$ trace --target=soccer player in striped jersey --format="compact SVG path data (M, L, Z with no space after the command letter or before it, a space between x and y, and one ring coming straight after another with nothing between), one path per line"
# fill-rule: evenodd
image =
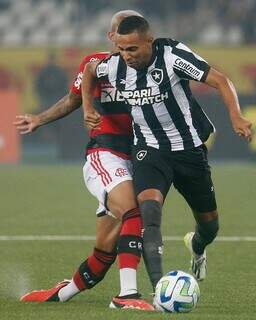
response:
M102 81L98 85L94 93L94 102L102 118L101 128L89 131L90 139L86 152L86 162L83 170L85 183L90 192L99 200L99 207L96 213L97 217L96 245L92 254L80 266L70 281L63 281L56 286L48 290L33 291L23 296L20 300L41 302L48 301L67 301L81 291L92 288L103 279L106 273L115 260L117 254L120 274L120 281L121 289L119 295L113 298L110 304L111 308L139 309L150 311L154 310L153 306L141 299L137 289L137 267L139 263L142 249L141 226L141 216L133 190L130 158L131 134L131 119L126 108L124 100L108 82ZM18 130L24 134L32 132L41 126L65 116L79 107L82 103L81 88L82 75L86 64L90 61L95 61L105 58L110 53L97 53L86 57L82 61L78 75L72 86L70 93L46 111L38 115L31 115L19 116L15 124ZM111 23L111 30L108 35L112 42L115 35L116 29L121 20L130 15L139 15L139 13L129 10L117 12L113 17Z
M189 80L201 81L218 90L229 113L231 122L236 133L249 140L251 139L251 123L242 116L236 92L232 82L223 74L214 69L203 59L182 43L172 39L164 38L154 39L148 23L143 17L129 16L120 23L117 31L116 42L119 52L114 54L99 63L89 63L86 69L86 75L83 79L83 102L85 113L85 121L88 126L94 128L100 123L100 116L94 121L88 117L91 112L96 118L91 93L97 79L109 81L122 95L129 105L133 121L134 140L133 157L134 182L136 195L141 209L144 231L143 235L144 259L154 288L161 275L161 246L162 242L160 228L162 207L167 194L172 184L183 196L191 208L196 221L196 230L185 235L184 241L192 256L192 270L198 280L203 280L206 276L206 246L212 242L216 236L219 228L218 215L214 189L207 157L207 150L204 143L214 128L212 124L194 98L189 86Z

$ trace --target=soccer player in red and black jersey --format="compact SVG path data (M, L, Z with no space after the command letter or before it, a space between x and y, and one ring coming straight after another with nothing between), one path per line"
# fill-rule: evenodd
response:
M48 301L67 301L80 292L93 287L102 280L117 256L120 273L120 281L121 289L119 295L113 298L110 304L111 308L126 308L146 310L155 310L150 304L140 298L137 288L136 270L140 260L142 245L141 231L142 227L140 212L133 191L130 157L131 135L132 137L131 120L126 105L115 89L107 82L98 82L94 95L94 102L102 119L100 127L89 132L90 140L86 152L86 162L83 168L85 183L90 192L99 200L99 206L96 212L97 217L96 245L91 255L79 267L70 281L63 281L53 288L46 290L34 291L23 296L20 300L41 302ZM21 134L31 133L39 127L63 117L81 106L82 102L81 89L82 75L86 64L91 61L100 60L107 57L108 53L97 53L85 57L81 63L78 75L69 93L46 111L37 115L18 115L15 125ZM114 15L111 21L111 30L108 34L109 39L113 41L117 27L121 20L130 15L140 15L132 10L124 10Z

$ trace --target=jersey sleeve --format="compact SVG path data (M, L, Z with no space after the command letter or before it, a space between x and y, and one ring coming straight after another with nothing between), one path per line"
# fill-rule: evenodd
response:
M77 94L81 94L81 88L83 73L85 66L88 61L87 57L85 57L82 61L79 67L79 69L75 78L72 83L70 90L72 93Z
M207 76L210 69L209 64L205 60L195 53L185 45L179 42L172 50L173 56L173 69L176 75L183 79L201 81L199 82L204 82Z
M70 89L72 93L79 94L81 95L81 87L84 69L87 63L104 59L109 56L109 52L98 52L100 53L95 53L85 56L80 64L79 69L75 78L71 86L71 89Z

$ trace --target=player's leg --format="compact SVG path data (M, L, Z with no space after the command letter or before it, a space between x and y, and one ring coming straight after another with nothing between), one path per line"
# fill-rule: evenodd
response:
M154 291L157 283L163 275L162 264L162 255L163 247L161 231L162 205L170 187L171 176L168 168L162 168L166 166L161 162L160 155L155 155L153 150L145 150L141 151L136 150L133 158L134 170L134 182L135 190L141 211L143 223L143 256L148 275Z
M130 190L129 186L122 189L122 184L126 185L131 183L131 177L129 171L126 167L126 162L108 152L100 152L96 151L87 157L87 161L83 169L85 183L88 189L99 201L99 207L97 211L97 216L96 247L91 255L82 263L73 277L72 281L80 291L94 287L100 281L101 281L109 268L114 261L117 253L118 240L122 230L121 216L120 212L125 212L136 206L132 201L134 197ZM124 167L122 172L126 175L116 175L116 167L121 172L122 165ZM68 288L62 288L60 294L68 292ZM110 211L115 218L104 214ZM116 200L113 198L116 194ZM111 202L112 196L114 201ZM98 217L103 214L103 217ZM121 204L118 206L119 201ZM122 192L119 192L120 188Z
M93 195L97 197L103 207L108 193L108 198L107 202L115 216L122 219L120 235L120 239L118 242L118 256L120 269L121 287L121 298L117 297L112 299L111 307L118 308L133 308L144 310L154 310L153 306L140 299L137 292L136 271L140 259L141 245L141 219L134 195L131 180L131 175L129 167L129 162L124 161L108 152L98 152L88 157L87 162L84 167L84 175L86 186ZM70 282L54 288L55 293L52 301L59 301L59 292L61 301L65 301L69 299L69 294L72 296L81 291L92 287L101 280L105 270L104 267L108 269L113 262L114 257L110 257L111 253L94 250L94 254L85 261L79 268ZM107 236L101 232L96 241L98 246ZM107 246L107 250L113 248L113 246ZM105 244L102 245L106 251ZM93 273L91 268L95 268ZM57 297L57 300L53 300Z
M109 269L115 260L117 252L116 247L120 232L120 222L116 219L109 215L105 214L101 215L97 218L96 233L96 245L91 254L86 260L82 263L74 274L70 283L66 286L61 289L58 293L58 298L62 301L66 301L73 297L76 294L84 290L91 289L101 281L102 281L106 274Z
M153 188L144 190L138 194L138 201L140 206L143 222L143 257L147 272L152 285L154 291L157 283L163 275L162 262L163 246L161 230L161 223L162 213L163 197L162 193L158 190Z
M153 306L141 299L137 287L137 268L140 261L142 246L142 224L140 212L135 198L132 181L128 180L120 183L113 188L108 194L107 206L115 216L121 220L121 230L117 248L118 256L118 264L120 276L120 291L119 295L113 298L110 304L110 308L118 309L123 308L139 309L143 310L152 311L154 310Z
M121 226L121 222L117 219L111 215L107 214L103 215L97 216L96 225L96 242L95 244L97 249L111 253L109 252L116 252L117 242L119 238Z
M134 194L132 180L128 181L125 181L119 184L109 192L108 196L107 205L113 214L120 219L122 223L121 227L120 236L118 243L118 264L120 272L120 280L121 288L119 296L125 296L131 294L137 294L137 278L136 274L142 250L142 243L141 232L142 226L141 217Z
M196 224L195 231L187 233L184 238L184 241L191 254L191 269L195 276L199 280L204 280L206 277L207 267L207 263L206 248L215 238L217 234L219 227L218 214L216 210L209 212L197 212L193 211L196 220ZM203 218L207 216L207 221Z
M207 245L209 245L215 238L218 232L219 226L219 221L217 209L209 212L199 212L193 209L193 213L196 221L196 226L194 235L192 241L192 245L193 251L197 253L198 255L203 254L204 251Z
M117 248L119 272L120 272L120 292L118 297L114 297L109 307L118 308L137 308L145 310L152 310L152 306L139 299L139 295L137 291L137 269L140 259L142 247L141 231L142 225L140 212L135 198L132 181L131 163L130 162L108 152L99 152L92 156L93 163L93 167L97 168L98 175L102 180L104 193L100 197L98 194L98 199L105 204L106 208L121 221L121 228Z
M107 214L107 210L101 202L96 213L98 217L96 233L96 247L91 255L83 262L75 273L72 279L61 283L54 287L48 290L38 291L34 291L26 295L21 298L22 301L66 301L76 294L85 289L91 288L102 279L112 263L114 262L116 255L116 245L120 230L120 222ZM83 169L85 183L89 191L101 201L106 196L105 187L99 174L93 167L91 162L91 158L89 155Z
M90 289L102 280L112 264L115 260L116 256L116 246L120 231L120 222L109 215L104 214L103 216L98 217L96 231L96 246L90 256L80 266L73 276L71 280L65 280L54 287L50 289L46 290L33 291L25 295L21 299L21 301L30 302L62 301L63 302L70 300L74 296L83 290Z
M206 276L206 252L204 248L214 240L217 234L219 226L218 215L213 183L211 178L211 174L204 148L200 147L192 151L185 152L182 154L183 160L178 162L185 164L182 166L175 167L174 174L174 185L184 197L192 210L195 218L196 223L195 232L188 233L184 238L185 243L192 255L191 266L192 266L192 270L198 280L203 280ZM185 163L188 158L189 160L189 164Z

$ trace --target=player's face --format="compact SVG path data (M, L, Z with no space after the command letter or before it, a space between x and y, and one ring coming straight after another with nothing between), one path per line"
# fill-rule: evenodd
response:
M123 35L117 34L115 38L116 45L122 57L127 65L135 69L140 69L148 65L152 55L152 49L153 37L149 34L139 34L136 32L127 35Z

